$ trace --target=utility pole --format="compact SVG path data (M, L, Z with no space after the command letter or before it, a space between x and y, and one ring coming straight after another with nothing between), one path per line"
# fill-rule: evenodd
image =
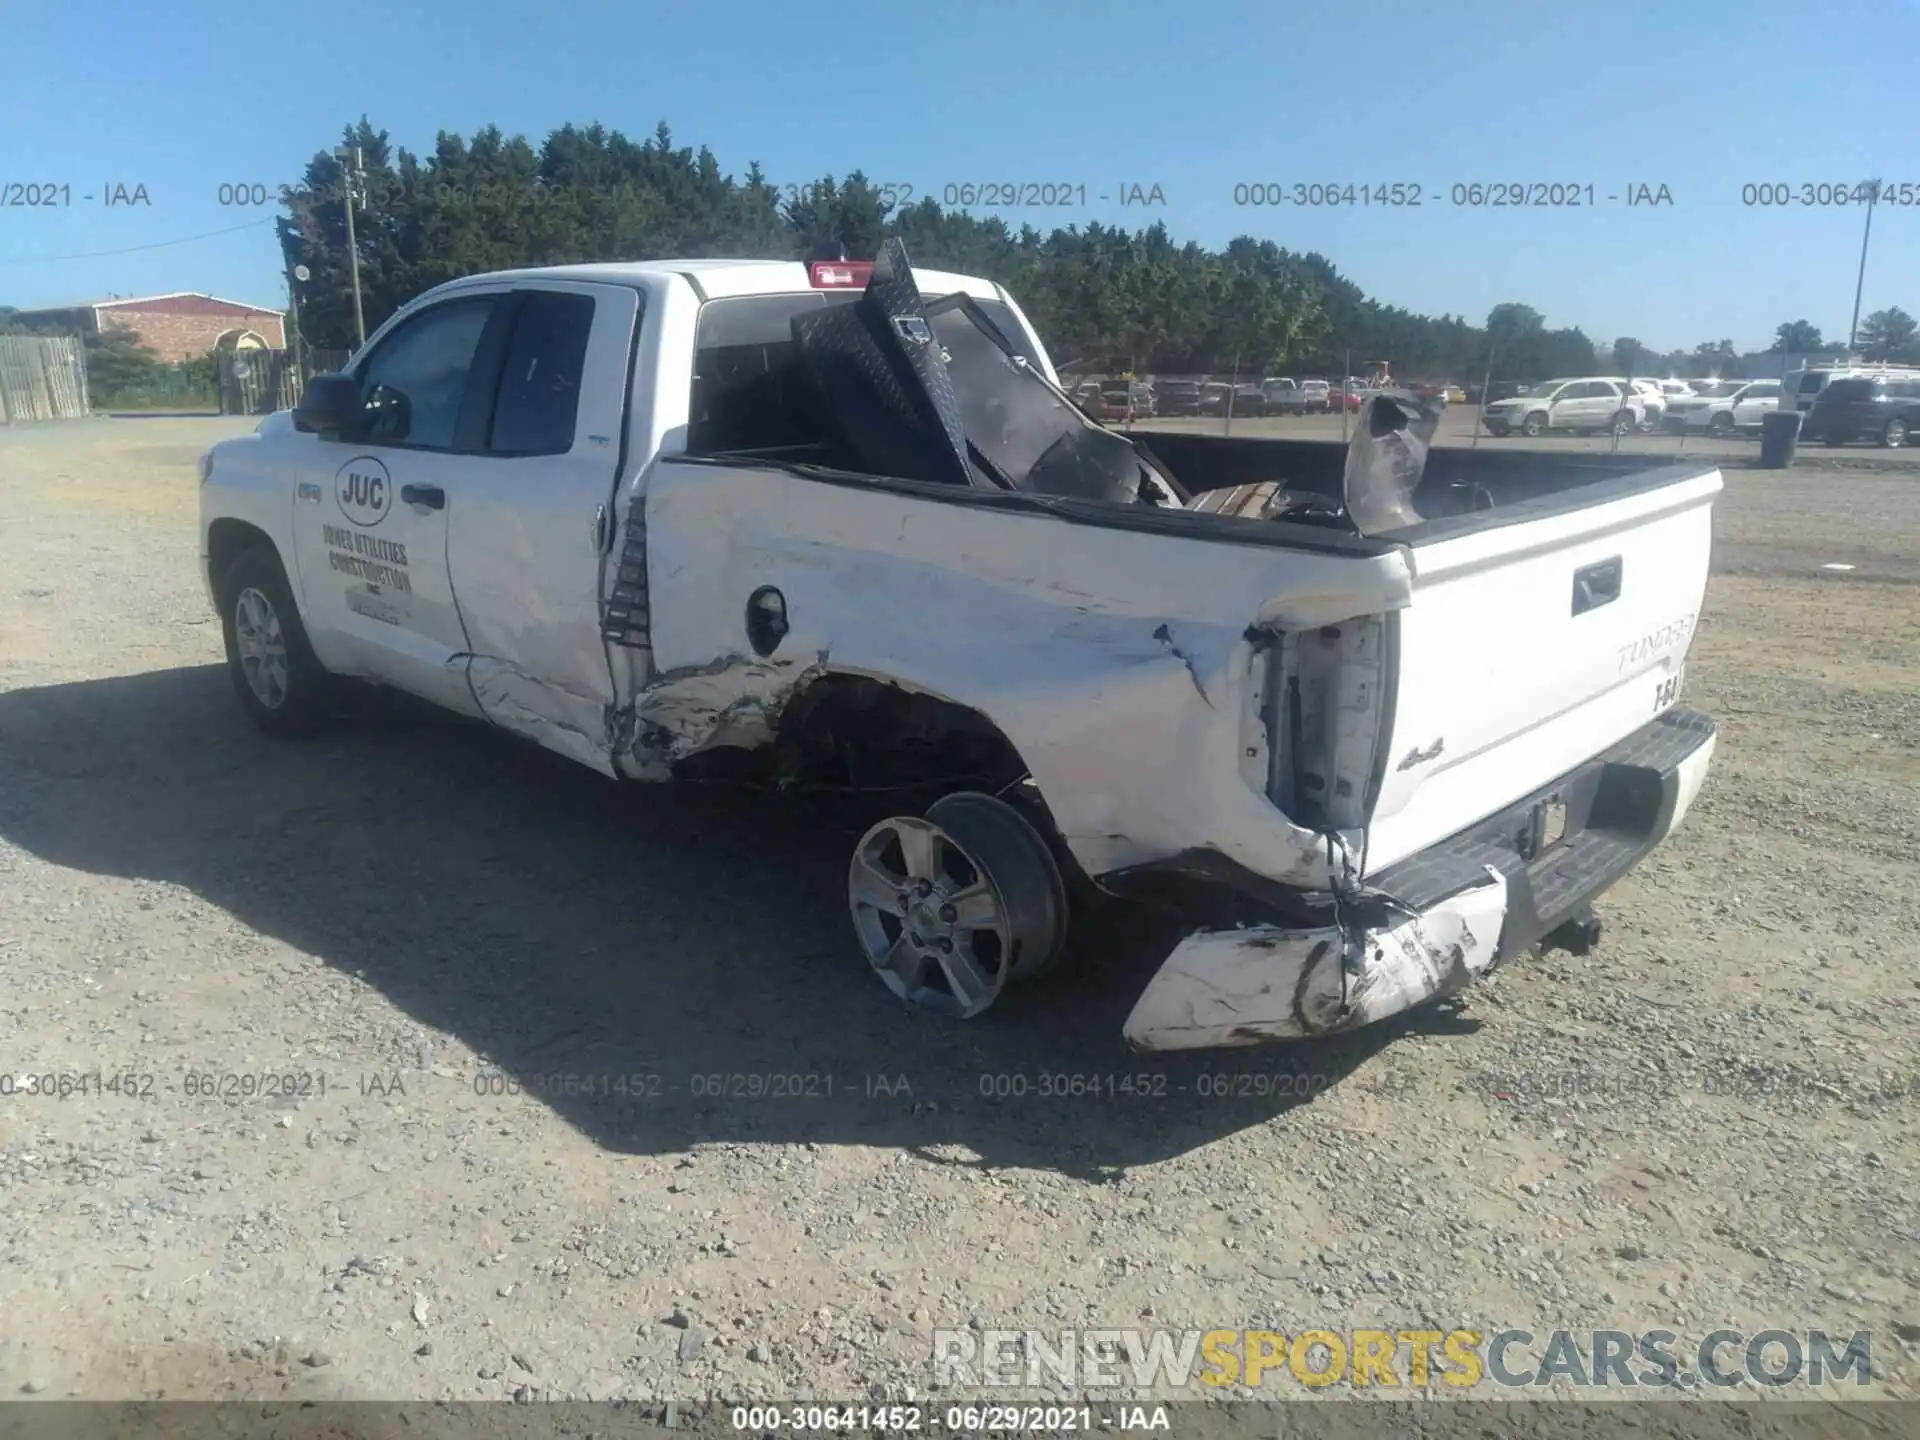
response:
M354 217L355 208L364 206L365 194L362 149L356 145L349 150L344 148L335 152L335 158L340 161L346 178L346 191L344 206L356 325L357 347L364 347L366 339Z
M1470 448L1476 448L1483 428L1485 411L1490 401L1491 376L1494 364L1494 348L1492 336L1489 332L1489 351L1481 389L1481 399L1476 415L1474 429Z
M1867 192L1868 202L1856 287L1856 293L1849 335L1848 355L1850 360L1857 352L1857 332L1870 234L1872 213L1880 193L1882 182L1876 179L1863 182L1861 188Z

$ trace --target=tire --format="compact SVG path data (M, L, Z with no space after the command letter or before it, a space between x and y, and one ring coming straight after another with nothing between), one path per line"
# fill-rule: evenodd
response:
M870 966L894 994L916 1005L962 1020L987 1011L1009 986L1024 983L1055 967L1064 951L1069 917L1068 891L1045 836L1013 806L982 792L957 792L932 804L924 817L896 816L875 823L856 845L849 866L849 904L856 935Z
M1512 434L1511 427L1506 425L1488 425L1488 429L1490 434L1497 438L1507 438Z
M1538 438L1546 433L1549 427L1547 414L1543 412L1532 412L1526 416L1521 428L1523 433L1529 438Z
M271 549L256 546L241 553L227 569L218 587L222 625L230 675L243 708L260 731L276 738L299 738L318 732L332 718L338 699L338 686L313 654L278 556Z
M1623 437L1632 433L1636 427L1636 422L1632 412L1628 410L1622 410L1615 413L1608 428L1610 433Z
M1908 437L1908 427L1905 421L1897 417L1889 420L1882 434L1881 443L1885 448L1900 448L1904 446Z
M1843 433L1837 430L1830 430L1821 437L1824 445L1829 448L1841 448L1846 443Z
M1715 437L1726 438L1732 436L1736 428L1732 415L1724 412L1714 414L1710 419L1709 426L1710 431Z

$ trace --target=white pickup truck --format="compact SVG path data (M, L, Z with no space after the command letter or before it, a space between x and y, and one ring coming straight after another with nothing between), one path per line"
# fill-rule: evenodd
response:
M1598 934L1588 903L1678 825L1707 774L1715 727L1676 704L1708 574L1711 508L1723 482L1710 464L1637 471L1623 458L1432 450L1397 528L1366 534L1342 445L1199 435L1120 436L1076 411L1013 298L986 279L914 270L895 241L874 264L698 260L574 266L479 275L434 288L385 322L339 376L311 381L299 409L212 448L201 464L202 559L240 703L272 735L312 733L367 684L420 696L626 780L754 771L781 785L922 786L933 801L880 819L853 849L847 897L861 952L897 996L969 1017L1061 954L1072 914L1106 894L1174 894L1196 919L1125 1022L1127 1040L1145 1050L1246 1044L1344 1031L1456 989L1543 939L1584 949Z

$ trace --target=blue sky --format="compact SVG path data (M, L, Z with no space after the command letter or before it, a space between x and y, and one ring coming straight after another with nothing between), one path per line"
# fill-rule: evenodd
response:
M484 0L464 5L333 0L321 5L73 0L57 5L8 4L0 57L0 201L18 183L71 185L70 207L0 207L0 304L26 305L187 289L284 307L285 287L269 223L171 245L274 213L221 206L221 184L289 184L363 112L400 146L425 154L441 128L468 135L490 121L537 142L560 123L598 121L641 138L666 118L680 143L709 145L734 174L756 158L777 183L855 169L929 193L974 180L1086 186L1091 204L1006 213L1042 225L1165 220L1174 235L1216 245L1241 232L1324 254L1373 296L1420 311L1482 318L1493 303L1517 299L1604 342L1627 333L1658 349L1730 337L1740 349L1763 347L1780 321L1804 317L1844 340L1861 240L1860 210L1743 205L1743 184L1847 184L1872 175L1920 191L1914 129L1920 0L1761 0L1726 8L1628 0L1582 10L1456 0L1317 7L1277 4L1185 9L1166 0L972 0L885 5ZM1863 312L1894 304L1920 314L1920 203L1876 211ZM1236 184L1420 184L1422 208L1236 207ZM1452 206L1452 185L1501 179L1593 185L1596 208L1521 211ZM1121 206L1121 186L1161 187L1165 206ZM1668 187L1671 205L1628 206L1628 186ZM116 185L146 187L149 206L103 205Z

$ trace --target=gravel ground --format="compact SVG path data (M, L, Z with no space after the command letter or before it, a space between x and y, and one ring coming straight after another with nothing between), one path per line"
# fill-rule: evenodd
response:
M1078 943L1073 970L968 1027L904 1011L861 971L842 909L846 822L822 809L714 787L625 790L478 728L414 713L289 747L256 736L232 697L195 567L194 457L237 422L151 419L0 431L0 1071L88 1076L83 1093L0 1095L0 1393L95 1398L926 1397L934 1327L1607 1328L1872 1330L1879 1394L1913 1396L1920 1323L1920 971L1920 484L1902 473L1729 471L1713 579L1686 699L1723 723L1714 774L1681 833L1608 896L1599 953L1536 959L1501 972L1463 1002L1336 1042L1170 1060L1129 1055L1118 1025L1169 936L1155 916L1120 912ZM1101 1098L1041 1095L1046 1074L1158 1077ZM800 1095L735 1096L704 1076L801 1076Z

